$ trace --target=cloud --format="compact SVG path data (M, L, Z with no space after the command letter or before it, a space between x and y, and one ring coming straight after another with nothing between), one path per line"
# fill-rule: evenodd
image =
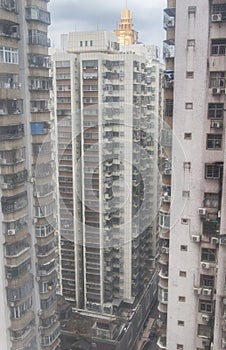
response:
M49 29L49 34L55 46L59 46L60 38L60 33L66 33L71 31L106 30L112 31L118 27L121 12L125 7L125 2L123 6L121 0L108 1L102 0L55 0L50 2L49 9L51 13L52 20L52 24ZM162 16L164 1L153 1L148 0L143 2L142 7L137 0L128 0L128 7L132 12L134 28L139 32L139 40L147 44L156 44L161 46L164 38L164 33L162 27Z

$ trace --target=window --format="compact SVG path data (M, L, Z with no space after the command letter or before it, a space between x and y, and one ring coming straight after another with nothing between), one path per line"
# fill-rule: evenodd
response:
M179 326L184 326L184 321L180 320L179 319L177 323L178 325Z
M185 162L183 163L184 169L189 169L190 171L191 167L191 162Z
M210 88L215 87L220 87L224 88L225 86L225 72L210 72L210 79L209 86Z
M226 39L213 39L211 43L211 54L214 55L226 55Z
M214 287L214 276L206 275L201 275L200 278L200 286L204 288Z
M187 273L186 271L179 271L179 276L181 277L185 277L186 279Z
M186 300L187 299L183 296L179 296L178 299L179 302L185 302Z
M188 6L188 14L195 14L196 12L196 6Z
M181 218L181 224L188 225L189 221L189 219L185 218Z
M204 193L204 207L213 208L218 208L219 202L219 195L216 193Z
M193 39L188 39L187 42L187 47L195 47L195 40Z
M19 62L18 51L19 50L14 48L2 46L0 48L0 63L18 64Z
M211 119L223 119L224 111L224 104L222 103L209 103L208 106L208 118Z
M222 147L222 135L220 134L207 134L207 149L221 149Z
M80 42L80 47L84 46L83 45L83 42L81 40Z
M206 338L210 338L211 336L211 327L210 327L207 325L203 325L199 324L198 327L198 336L204 337Z
M189 198L190 196L190 191L184 190L182 192L182 197L184 197Z
M94 41L90 40L90 46L93 46L93 42Z
M194 77L194 72L192 71L187 71L186 74L186 78L189 79L193 79Z
M160 227L168 229L170 228L170 214L165 212L160 212L159 217L159 223Z
M184 139L191 140L192 138L192 133L184 133Z
M185 347L181 344L177 344L177 350L183 350L184 348Z
M187 251L188 250L188 246L186 245L181 245L180 248L181 251Z
M189 102L185 103L185 109L193 109L193 104L194 103Z
M209 301L204 300L200 300L199 303L199 311L202 312L212 313L213 309L213 303Z
M219 179L221 174L222 165L218 164L205 164L205 178L208 179Z
M215 249L203 248L201 254L201 261L211 262L215 262L216 260L216 251Z

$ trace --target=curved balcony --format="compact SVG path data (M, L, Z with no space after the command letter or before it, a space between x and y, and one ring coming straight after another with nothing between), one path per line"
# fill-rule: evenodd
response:
M166 338L167 340L166 336L160 336L157 342L157 345L159 349L165 349L165 350L167 349L166 344Z

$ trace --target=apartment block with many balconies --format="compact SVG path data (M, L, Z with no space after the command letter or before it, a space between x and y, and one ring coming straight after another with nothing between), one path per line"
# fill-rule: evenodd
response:
M1 208L0 212L1 238L0 250L1 264L1 280L0 297L2 308L2 315L0 323L1 336L0 345L1 349L33 349L43 349L50 350L57 349L59 344L59 324L57 320L56 310L57 302L56 290L58 278L57 273L57 241L55 220L55 200L53 196L54 187L53 178L54 165L51 147L51 124L49 102L49 90L51 86L49 75L50 62L48 54L49 41L47 36L48 26L50 22L50 14L47 10L47 1L41 0L28 1L0 0L0 7L0 156L0 186Z

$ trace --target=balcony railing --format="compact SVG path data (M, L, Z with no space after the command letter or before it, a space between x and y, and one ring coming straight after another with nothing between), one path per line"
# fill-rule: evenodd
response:
M174 40L165 40L163 43L163 59L172 58L174 58L175 52L175 44Z

